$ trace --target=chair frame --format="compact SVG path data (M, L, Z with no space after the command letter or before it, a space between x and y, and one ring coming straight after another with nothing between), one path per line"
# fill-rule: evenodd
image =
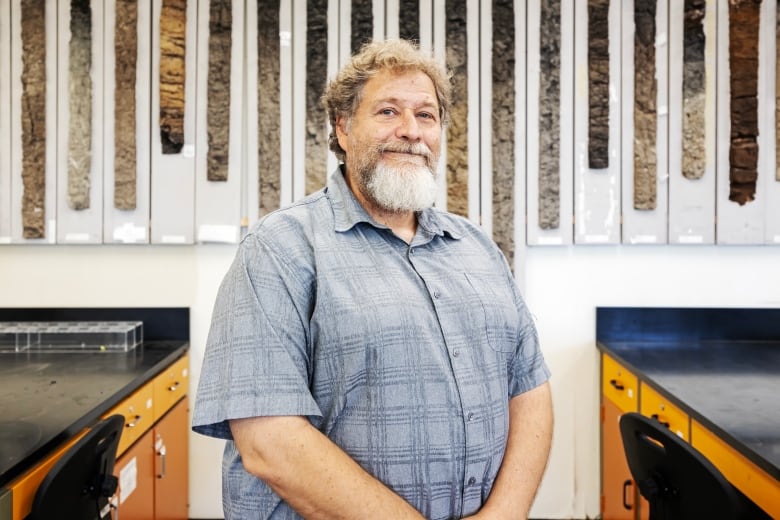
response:
M620 421L620 429L629 468L641 494L650 504L649 520L670 520L698 518L733 520L746 517L741 495L712 463L688 443L655 420L634 412L622 414Z
M113 415L98 422L59 459L44 478L36 492L28 520L41 520L55 518L67 518L71 520L101 520L111 516L111 504L110 499L116 492L118 481L113 474L118 444L124 428L124 417L120 415Z

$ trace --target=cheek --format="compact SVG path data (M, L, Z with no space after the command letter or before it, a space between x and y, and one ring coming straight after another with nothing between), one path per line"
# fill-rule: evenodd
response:
M425 143L431 150L438 160L440 154L441 142L440 134L435 134L426 139Z

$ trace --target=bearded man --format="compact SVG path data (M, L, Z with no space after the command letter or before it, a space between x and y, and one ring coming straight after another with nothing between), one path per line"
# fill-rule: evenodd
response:
M323 97L332 128L329 145L343 164L333 173L326 188L264 218L245 236L217 297L194 411L193 430L227 440L223 462L223 505L226 519L287 519L526 518L545 467L551 443L552 411L547 370L532 320L501 252L483 231L466 219L435 209L437 160L450 106L450 84L438 63L409 42L397 40L367 44L330 83Z

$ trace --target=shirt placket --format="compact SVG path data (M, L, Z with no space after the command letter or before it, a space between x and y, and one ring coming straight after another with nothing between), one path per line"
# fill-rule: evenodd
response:
M427 273L425 267L428 263L424 255L430 254L425 247L416 245L408 248L408 259L422 279L426 287L441 328L453 375L459 393L461 407L459 416L462 418L465 443L464 465L461 469L462 484L456 506L456 517L463 515L464 511L469 513L478 511L481 505L481 492L482 476L486 471L484 457L479 456L484 443L484 436L482 410L487 409L477 385L466 383L478 368L474 366L474 357L467 352L469 345L469 337L468 324L464 323L463 314L450 310L459 306L460 296L452 293L454 288L445 283L444 279ZM455 276L455 273L447 273L446 276Z

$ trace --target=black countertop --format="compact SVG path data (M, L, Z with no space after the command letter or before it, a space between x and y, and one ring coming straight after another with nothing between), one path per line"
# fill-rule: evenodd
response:
M729 342L669 343L618 343L600 344L600 348L623 363L643 380L647 381L663 395L776 479L780 480L780 342L763 343L747 342L739 343Z
M154 377L187 351L188 343L180 341L148 341L126 353L104 352L56 354L52 353L0 353L0 488L40 461L56 447L99 419L104 414Z
M104 414L185 354L189 347L189 309L181 307L163 308L0 308L0 321L143 321L145 341L130 352L57 353L21 352L0 352L0 488L43 460L52 450L98 420Z
M606 314L597 311L602 322L597 339L598 347L618 360L688 414L774 478L780 481L780 335L770 328L780 326L780 310L758 309L755 315L763 322L751 327L749 309L739 309L736 314L742 323L737 326L731 309L674 309L677 319L656 319L668 315L670 309L661 309L660 315L650 319L636 319L636 313L653 314L653 309L629 309L632 319L622 321L623 332L617 332L619 323L606 324L620 313L620 309L609 308ZM632 323L642 323L643 330L632 329ZM739 333L734 327L744 327L747 332ZM718 330L721 322L729 331ZM644 328L648 323L655 323L654 327ZM694 331L701 324L702 331Z

